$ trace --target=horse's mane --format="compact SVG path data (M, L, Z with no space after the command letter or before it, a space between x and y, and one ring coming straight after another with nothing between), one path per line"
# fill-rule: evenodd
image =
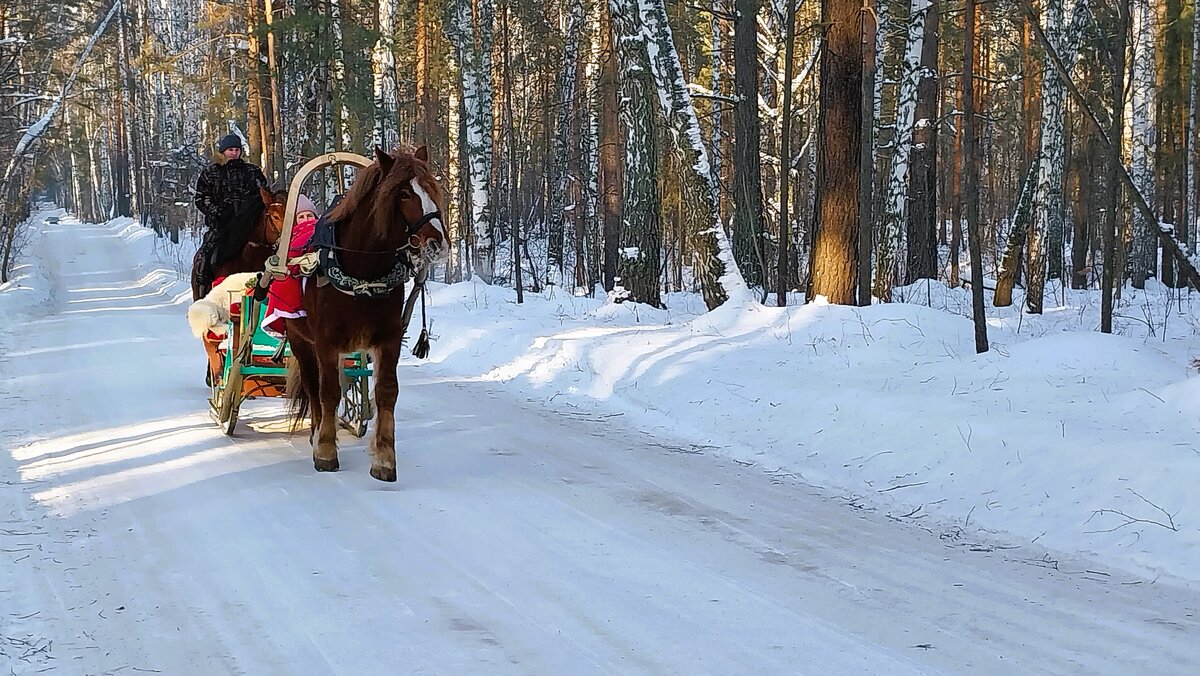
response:
M333 221L348 222L352 214L361 208L365 208L368 220L373 225L376 236L383 237L390 231L392 223L396 218L396 212L391 209L376 211L377 204L391 205L396 203L396 193L417 175L419 162L413 157L412 147L404 146L389 155L395 162L385 177L377 160L366 167L362 168L348 193L328 215Z
M223 238L218 243L214 258L217 265L237 257L245 247L263 214L266 208L257 192L245 199L226 226Z

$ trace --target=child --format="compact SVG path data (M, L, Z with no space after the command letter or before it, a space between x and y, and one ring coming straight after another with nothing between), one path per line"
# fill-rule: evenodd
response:
M302 306L303 285L297 270L289 266L290 276L272 283L268 298L267 313L261 326L263 330L272 335L282 337L285 332L285 318L294 319L307 316ZM300 193L297 202L295 223L292 230L289 248L289 259L302 255L305 247L313 235L318 219L317 209L311 199Z

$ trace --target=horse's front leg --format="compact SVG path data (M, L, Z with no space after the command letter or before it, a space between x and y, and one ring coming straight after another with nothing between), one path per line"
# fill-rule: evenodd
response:
M341 360L336 350L329 353L329 348L317 349L317 357L319 376L318 397L313 413L317 428L317 441L313 454L314 466L317 471L338 471L339 465L336 439L338 428L337 409L341 396L340 372Z
M398 395L397 365L400 352L400 344L378 347L376 354L377 362L375 372L376 382L374 392L377 412L375 429L370 444L370 450L372 458L371 476L381 481L396 482L395 429L394 410Z

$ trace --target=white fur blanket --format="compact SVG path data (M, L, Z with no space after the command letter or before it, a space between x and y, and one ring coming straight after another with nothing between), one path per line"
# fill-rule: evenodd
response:
M187 318L193 334L197 338L204 338L208 332L221 336L225 335L230 317L230 304L240 301L242 293L246 286L254 280L258 273L238 273L227 276L203 298L190 305L187 311Z

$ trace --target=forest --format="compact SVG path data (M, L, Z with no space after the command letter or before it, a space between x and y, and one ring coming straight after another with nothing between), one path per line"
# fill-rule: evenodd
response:
M1156 279L1171 288L1197 287L1197 113L1200 79L1196 13L1179 0L999 0L991 2L808 0L556 0L534 3L518 0L3 0L0 20L0 282L7 280L25 239L25 223L35 199L54 201L90 222L130 215L174 242L193 235L202 222L191 201L197 174L216 157L216 139L233 130L244 137L250 160L281 188L307 159L335 149L365 153L403 143L425 145L448 189L452 248L434 277L447 283L472 278L522 291L557 285L579 294L600 294L660 306L666 293L699 292L710 309L736 297L780 305L799 298L855 305L913 299L918 280L972 287L979 333L985 303L1039 313L1067 288L1101 290L1106 332L1122 289ZM332 171L308 187L320 205L344 188Z

